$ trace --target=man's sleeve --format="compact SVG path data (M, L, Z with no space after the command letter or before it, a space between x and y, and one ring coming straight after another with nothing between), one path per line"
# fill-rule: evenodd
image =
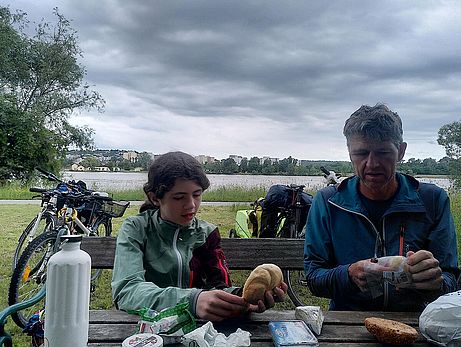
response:
M349 264L337 266L334 261L333 248L331 241L330 220L330 213L327 204L327 199L320 190L315 196L308 217L308 221L306 225L304 252L304 266L308 287L314 295L329 298L333 298L336 296L359 291L358 287L349 279L348 270Z

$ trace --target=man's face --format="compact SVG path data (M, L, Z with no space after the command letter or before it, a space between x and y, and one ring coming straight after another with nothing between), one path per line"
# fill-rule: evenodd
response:
M348 140L348 145L349 155L354 168L355 173L360 179L360 189L363 194L369 198L377 200L384 200L390 198L394 193L397 188L397 184L395 177L396 166L397 162L403 158L406 147L406 143L402 143L398 149L392 141L381 141L358 136L356 136Z

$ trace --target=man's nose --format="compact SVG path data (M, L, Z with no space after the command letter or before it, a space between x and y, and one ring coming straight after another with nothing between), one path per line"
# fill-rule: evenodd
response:
M365 164L369 167L375 167L379 165L379 159L377 155L372 152L370 152L367 158L367 163Z

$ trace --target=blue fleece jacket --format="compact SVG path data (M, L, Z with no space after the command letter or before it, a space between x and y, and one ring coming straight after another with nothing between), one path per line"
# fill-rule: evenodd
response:
M359 178L355 176L344 180L339 186L326 187L316 194L308 217L304 256L304 264L308 285L314 295L330 298L330 310L373 310L396 311L421 311L429 301L435 299L438 295L457 290L456 279L459 273L456 234L448 196L444 190L432 184L421 183L409 175L397 174L399 188L390 206L382 217L382 237L371 222L364 206L362 205L358 190ZM361 292L349 277L347 268L354 262L371 258L375 255L375 246L378 251L377 257L396 255L402 255L401 240L405 250L416 251L424 249L430 251L439 262L443 273L443 287L440 293L410 289L397 289L387 283L383 285L383 295L373 298L370 292Z

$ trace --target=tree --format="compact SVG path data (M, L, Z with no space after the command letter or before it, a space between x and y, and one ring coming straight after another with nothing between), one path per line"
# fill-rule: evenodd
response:
M147 152L143 152L138 155L137 166L144 168L142 169L148 171L149 168L153 161L151 154L150 154Z
M37 25L34 36L29 37L26 33L28 23L25 12L10 13L9 8L0 6L0 171L0 182L13 178L26 179L31 178L35 165L51 171L58 171L67 151L70 146L81 148L91 148L93 130L86 127L72 126L68 120L74 110L88 110L94 108L102 112L104 105L104 100L97 92L90 90L90 86L82 81L87 71L77 63L77 58L83 54L78 45L76 32L70 27L70 22L54 9L57 20L56 26L43 22Z
M453 179L453 183L455 187L460 188L461 186L461 122L455 121L455 122L448 124L443 125L439 130L437 140L438 144L444 146L447 156L451 159L448 163L448 167L451 179Z

